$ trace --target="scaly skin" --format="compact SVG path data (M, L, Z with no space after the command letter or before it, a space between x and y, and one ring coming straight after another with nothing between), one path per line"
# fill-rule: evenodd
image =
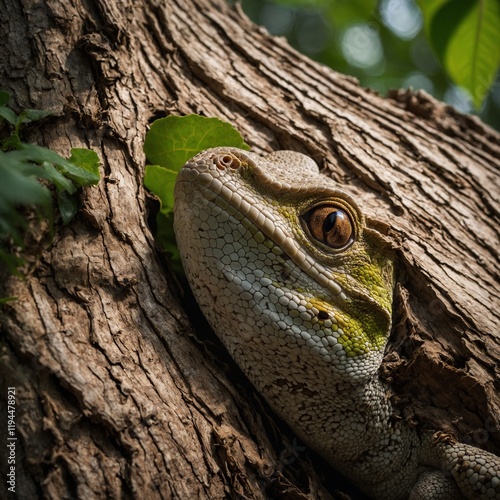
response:
M175 189L175 231L185 271L200 307L234 359L272 407L306 443L372 497L391 500L403 498L440 500L461 498L500 498L500 459L482 450L458 443L442 434L420 436L397 417L397 411L390 403L386 386L379 379L378 373L390 331L393 288L393 255L376 231L366 228L362 214L350 197L338 189L333 181L320 174L313 160L301 154L288 151L277 152L263 157L234 148L216 148L199 154L184 166L179 175Z

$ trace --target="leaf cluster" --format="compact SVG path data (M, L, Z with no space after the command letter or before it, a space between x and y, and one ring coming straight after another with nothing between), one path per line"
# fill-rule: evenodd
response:
M25 207L35 208L38 218L48 220L51 232L56 215L54 211L52 191L54 192L59 214L64 224L68 223L77 212L78 206L76 193L79 187L96 184L99 180L99 159L96 153L88 149L78 148L71 149L71 156L68 160L46 148L23 142L20 134L22 127L26 124L44 119L50 115L48 111L27 109L18 115L7 105L11 94L0 90L0 124L1 128L0 146L0 262L12 273L18 273L17 269L23 263L18 251L24 248L25 235L28 225Z
M180 256L176 245L173 227L174 193L175 180L179 171L186 162L198 153L209 148L225 146L248 150L249 148L239 133L231 125L216 118L209 118L195 115L180 116L170 116L155 121L146 136L144 146L144 151L149 163L146 167L144 181L146 188L160 199L161 206L157 218L157 230L156 239L165 251L170 254L173 266L177 271L181 271Z
M443 66L452 80L458 85L466 89L472 97L475 107L479 108L494 81L497 72L500 64L500 2L496 0L419 0L418 3L424 14L426 33Z

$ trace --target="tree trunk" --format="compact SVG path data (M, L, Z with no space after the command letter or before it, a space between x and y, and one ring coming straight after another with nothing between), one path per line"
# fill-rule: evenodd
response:
M8 278L0 294L18 297L2 309L0 338L2 430L9 387L15 388L15 495L19 498L328 498L340 489L361 497L337 478L329 482L330 468L300 445L248 384L205 324L198 321L196 334L190 320L199 316L156 247L147 223L149 204L142 183L145 161L142 146L149 123L162 115L196 113L231 121L256 152L290 148L310 155L355 198L369 219L398 246L398 281L393 332L382 375L391 383L405 416L419 424L443 429L498 454L500 447L500 359L499 180L500 136L476 119L458 113L422 93L394 91L387 100L295 52L281 39L273 38L247 20L238 6L231 7L222 0L61 1L7 0L1 12L0 86L13 94L16 107L51 110L54 116L27 130L27 138L67 156L71 147L89 147L101 156L101 183L83 191L80 212L68 226L59 228L51 244L39 255L32 255L26 279ZM4 496L6 466L5 439L0 461Z

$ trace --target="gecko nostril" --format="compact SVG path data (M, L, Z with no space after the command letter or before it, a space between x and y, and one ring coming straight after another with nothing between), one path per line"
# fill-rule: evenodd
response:
M213 158L213 162L219 170L224 170L228 168L236 170L240 167L242 163L240 159L233 155L228 153L217 155Z
M326 320L330 318L329 314L328 312L323 310L319 310L317 317L321 320Z

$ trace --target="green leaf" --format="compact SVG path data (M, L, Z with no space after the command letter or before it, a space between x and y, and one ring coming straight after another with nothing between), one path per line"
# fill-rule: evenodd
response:
M160 212L157 216L157 229L155 234L155 238L158 243L170 257L170 260L174 270L180 274L184 273L181 262L180 253L177 247L173 225L173 212L166 215Z
M3 140L1 146L1 150L6 151L19 149L21 146L21 141L19 137L15 132L8 137Z
M152 125L145 139L144 150L149 162L164 167L169 170L176 172L191 158L197 153L206 149L221 146L236 147L248 150L249 148L237 130L228 123L215 118L208 118L196 115L190 115L182 117L171 116L157 120Z
M180 254L177 248L173 226L173 214L174 196L173 196L175 180L178 173L158 165L147 165L145 172L144 183L147 189L157 196L160 200L161 206L156 218L157 227L155 237L161 247L169 254L172 265L177 272L183 273L180 257Z
M37 166L22 162L23 158L19 155L20 151L7 152L9 153L0 152L0 178L2 181L0 184L0 198L3 202L15 205L30 204L49 206L51 201L50 192L38 182L37 177L45 177L44 171Z
M182 273L182 267L173 229L174 186L177 173L186 162L198 153L209 148L227 146L248 150L249 148L237 130L227 123L215 118L208 118L196 115L190 115L182 117L172 116L154 121L145 139L144 150L148 161L155 164L146 166L144 181L146 188L158 197L161 202L160 212L157 216L157 224L156 239L165 251L170 255L172 264L175 270Z
M78 210L78 205L77 201L75 197L70 195L65 191L61 191L57 193L58 206L61 216L62 220L64 224L68 224L76 214Z
M58 169L62 173L67 177L75 182L79 186L83 186L97 184L100 176L88 171L75 165L62 157L53 151L33 144L21 144L21 151L26 153L27 160L41 164L46 161L54 164Z
M454 83L468 90L472 97L475 107L479 108L493 82L500 65L500 2L496 0L422 0L420 3L425 17L427 30L431 43L447 72Z
M72 163L96 176L98 180L100 179L99 166L99 158L96 152L85 148L71 148L71 157L67 160Z
M47 162L43 162L42 167L47 174L46 178L52 182L56 187L58 191L66 191L72 195L77 189L73 182L58 171L51 163Z
M20 275L18 269L23 261L16 254L17 248L24 249L24 239L28 224L27 219L20 207L25 206L36 206L39 217L47 218L51 234L53 229L53 216L52 193L38 180L43 178L55 185L58 205L63 223L67 224L74 216L78 209L76 193L77 187L94 184L99 181L99 158L95 152L81 148L71 149L71 158L67 160L51 150L35 145L22 143L18 132L22 124L40 120L50 115L48 111L28 109L23 111L18 117L7 105L11 94L0 90L0 122L5 119L15 127L12 133L2 140L0 154L0 264L6 266L10 272ZM0 299L0 304L10 298Z
M4 297L0 298L0 305L9 302L18 300L17 299L17 297L11 296L6 296L8 297ZM15 267L14 270L15 271L16 271Z
M451 0L417 0L417 3L422 12L424 17L424 21L425 29L429 38L430 38L430 28L433 19L437 11L445 4Z
M17 256L10 253L4 250L0 247L0 262L5 266L9 273L20 277L22 276L21 272L17 269L23 264L23 260ZM0 300L0 303L7 302L10 297L5 297ZM10 299L15 300L15 298L13 297Z
M147 165L145 170L144 183L147 189L157 196L161 202L161 208L160 210L165 216L174 211L173 210L174 197L173 192L177 172L168 169L158 165Z
M7 104L11 97L11 95L9 92L2 90L0 90L0 106L4 106Z
M24 232L27 225L26 219L18 209L20 205L33 205L41 207L43 212L48 218L51 214L51 196L49 190L40 183L37 179L47 174L39 167L25 161L24 153L20 151L13 151L6 153L0 151L0 262L7 267L10 272L17 274L17 268L23 262L15 255L7 250L7 244L11 243L22 248L24 244Z
M16 210L16 206L10 205L1 201L0 218L0 249L5 239L10 239L15 246L23 247L24 243L23 234L27 224L26 219Z
M52 115L52 113L48 111L42 110L27 109L22 111L17 120L16 125L16 129L18 130L20 125L24 123L29 123L34 121L38 121L48 116Z
M9 108L4 106L0 106L0 117L4 119L13 125L15 125L18 119L17 115Z

